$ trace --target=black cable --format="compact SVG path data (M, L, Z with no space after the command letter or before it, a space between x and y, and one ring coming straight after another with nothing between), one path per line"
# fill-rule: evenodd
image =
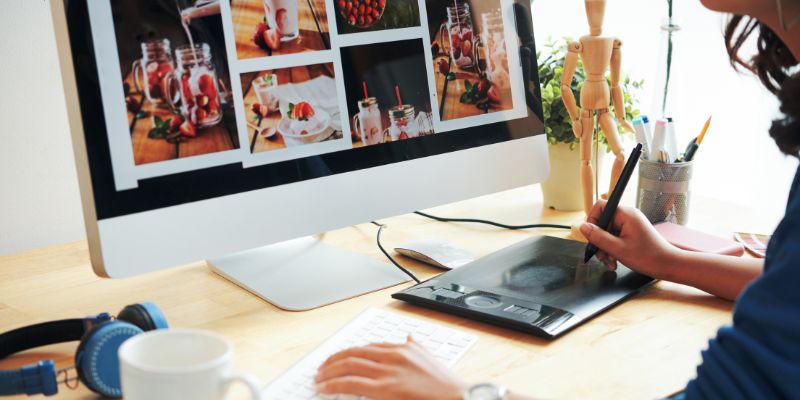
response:
M377 235L377 246L386 257L399 269L404 273L410 277L417 283L422 283L413 273L402 266L386 251L382 245L381 241L381 237L382 231L387 226L371 220L371 223L379 227Z
M552 224L542 224L520 225L509 225L491 221L485 220L465 218L452 218L440 217L418 211L413 213L427 218L441 222L454 222L475 223L491 225L493 226L511 230L519 230L528 229L545 228L562 229L571 230L571 226Z

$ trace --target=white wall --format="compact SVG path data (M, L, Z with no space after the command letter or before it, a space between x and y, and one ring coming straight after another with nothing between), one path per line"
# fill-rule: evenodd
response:
M0 254L82 239L85 235L67 121L64 98L48 1L40 0L1 0L3 7L0 16L0 119L0 223Z
M2 124L0 151L0 254L81 239L85 236L58 66L48 2L41 0L1 0L4 6L0 21L0 118ZM768 138L766 128L777 109L774 100L760 88L754 79L737 75L728 66L721 38L722 18L702 8L698 1L676 1L677 16L684 30L677 49L679 57L675 69L685 101L674 114L679 124L681 139L687 141L696 134L709 114L714 113L714 126L698 156L695 192L699 195L724 199L763 211L765 215L777 215L784 206L789 184L797 163L782 156ZM624 40L624 69L649 82L654 82L656 69L655 61L659 46L658 26L666 12L664 1L609 0L607 32ZM581 0L535 0L534 7L536 33L540 41L546 37L579 36L587 31ZM652 105L651 88L643 93L645 107Z

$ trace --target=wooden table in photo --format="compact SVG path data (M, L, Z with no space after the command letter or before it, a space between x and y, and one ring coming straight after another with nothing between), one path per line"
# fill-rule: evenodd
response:
M330 39L325 0L298 0L298 14L299 37L289 42L282 42L279 50L265 50L258 47L252 40L255 29L258 23L264 22L265 12L262 0L231 0L231 9L234 26L237 54L239 59L247 59L277 55L289 54L330 49Z
M248 125L248 136L250 149L252 154L276 150L285 149L286 145L282 135L276 130L282 118L280 112L275 111L262 120L259 126L257 116L252 110L252 104L259 102L251 82L261 73L244 74L241 79L244 86L244 103ZM308 66L268 71L277 77L279 84L296 83L294 84L305 82L320 76L335 77L335 72L330 64L314 64ZM326 140L342 138L342 131L337 131ZM276 133L268 138L263 134L274 129Z
M452 70L456 79L448 81L445 76L437 71L435 74L436 78L438 101L437 107L439 108L440 116L442 121L446 121L461 118L480 115L496 111L513 109L511 93L511 89L504 89L500 90L501 103L493 105L489 110L485 111L479 108L474 104L462 103L460 100L466 89L464 81L469 79L470 83L477 84L479 77L477 73L462 71L455 67ZM434 70L436 64L440 58L436 58L434 64Z
M208 128L197 130L197 137L178 142L171 142L162 138L149 138L148 134L154 127L154 117L158 117L165 121L175 116L168 108L158 107L145 100L143 94L136 91L133 81L133 71L127 77L125 81L133 91L130 95L141 103L141 108L135 113L128 110L128 119L134 156L135 165L140 165L232 150L238 148L239 139L235 131L230 130L228 124L235 127L235 121L231 120L226 123L225 118L233 118L233 113L228 113L218 125Z

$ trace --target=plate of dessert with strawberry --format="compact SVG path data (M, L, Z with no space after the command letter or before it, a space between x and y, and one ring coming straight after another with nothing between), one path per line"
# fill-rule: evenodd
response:
M282 118L278 125L278 132L282 135L287 146L296 146L320 142L329 138L336 131L331 125L331 116L325 111L321 109L316 109L311 103L304 101L296 103L287 103L285 107L281 105Z

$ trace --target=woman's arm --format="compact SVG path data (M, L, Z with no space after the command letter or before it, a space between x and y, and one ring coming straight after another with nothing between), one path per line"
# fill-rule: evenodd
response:
M730 300L735 300L747 285L762 273L764 265L764 259L734 257L711 254L696 253L685 251L680 251L672 262L675 267L667 269L662 279L695 287L716 296Z
M601 201L592 208L586 223L581 228L581 233L600 249L596 256L611 269L615 269L617 261L636 271L652 277L688 285L698 288L716 296L730 300L735 300L747 284L760 275L763 269L763 260L697 253L680 250L663 239L639 210L628 207L619 207L607 232L595 225L607 202Z

